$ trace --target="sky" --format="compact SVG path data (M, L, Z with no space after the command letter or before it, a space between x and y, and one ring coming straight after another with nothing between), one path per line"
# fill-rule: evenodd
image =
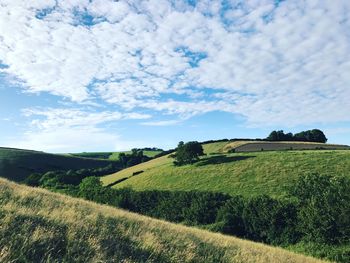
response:
M0 0L0 146L40 150L50 152L111 151L125 150L135 147L160 147L166 149L175 147L179 141L204 140L228 138L263 138L275 129L293 132L315 128L323 129L330 143L350 144L350 0L226 0L220 1L198 0L127 0Z

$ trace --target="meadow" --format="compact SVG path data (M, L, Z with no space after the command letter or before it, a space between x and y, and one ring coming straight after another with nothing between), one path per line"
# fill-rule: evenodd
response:
M204 144L205 154L195 165L174 166L172 157L165 156L131 167L101 178L105 186L117 182L113 187L118 188L130 187L139 191L144 190L209 191L226 193L232 195L240 194L247 197L262 194L266 194L273 197L283 197L298 177L310 173L315 173L350 177L350 151L344 150L266 151L243 153L224 153L223 150L228 143L224 142Z

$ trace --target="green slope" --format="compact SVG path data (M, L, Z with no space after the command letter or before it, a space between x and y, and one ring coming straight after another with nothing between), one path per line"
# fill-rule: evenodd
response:
M267 194L275 197L284 195L291 184L295 181L297 177L307 173L316 172L326 174L350 176L350 151L346 150L331 150L285 151L277 151L242 153L222 154L213 155L213 153L223 151L224 143L203 145L208 155L204 157L196 164L179 167L175 167L172 163L173 159L166 156L152 160L148 162L134 166L111 175L103 177L102 180L105 185L110 184L123 178L127 179L113 186L117 188L128 187L138 190L186 190L213 191L222 192L230 194L240 194L248 196L262 194ZM133 176L132 173L143 171L143 172Z
M279 262L292 263L314 263L322 261L276 248L235 238L157 220L105 206L49 192L45 190L19 185L0 179L0 262L164 262L209 262L240 262L275 263Z
M32 173L36 172L40 172L40 173L53 170L62 170L92 168L104 167L112 163L112 161L108 161L74 157L65 155L50 154L42 152L27 150L8 148L0 148L0 176L15 181L20 181L22 180Z

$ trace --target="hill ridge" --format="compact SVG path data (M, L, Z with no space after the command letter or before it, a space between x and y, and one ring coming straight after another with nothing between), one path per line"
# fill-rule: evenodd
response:
M72 156L68 156L61 154L55 154L37 151L27 150L12 148L0 147L0 176L5 177L14 181L22 181L29 175L33 173L42 173L55 170L74 170L94 168L102 168L116 162L109 160L92 159Z

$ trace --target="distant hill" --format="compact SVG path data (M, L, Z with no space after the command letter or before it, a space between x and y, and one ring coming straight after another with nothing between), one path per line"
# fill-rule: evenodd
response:
M90 152L76 153L72 153L68 155L79 157L90 158L96 159L113 160L118 160L120 154L123 153L127 154L131 154L131 151L123 151L119 152ZM152 157L152 158L163 151L159 150L144 150L143 153L145 156Z
M0 262L7 262L70 262L201 262L255 262L314 263L323 261L286 251L281 249L222 235L157 220L105 206L49 192L45 190L23 186L0 179Z
M8 148L0 148L0 177L4 177L14 181L20 181L24 179L32 173L37 172L41 173L53 170L65 170L74 169L72 170L91 168L98 168L105 167L114 162L106 160L100 160L76 157L64 155L52 154L37 151Z
M229 141L207 143L203 145L206 155L197 164L177 167L173 165L173 159L165 156L122 170L114 174L102 177L103 184L108 185L116 183L113 187L119 188L126 187L131 187L136 190L183 190L188 191L192 190L222 192L230 194L241 194L247 196L266 194L277 197L285 195L288 188L298 177L310 173L319 173L333 175L341 175L350 177L350 150L314 150L317 149L349 149L348 146L298 142L283 142L273 143L269 142ZM290 146L294 149L310 149L306 151L290 150ZM227 153L234 150L236 153ZM266 149L261 152L261 148Z

